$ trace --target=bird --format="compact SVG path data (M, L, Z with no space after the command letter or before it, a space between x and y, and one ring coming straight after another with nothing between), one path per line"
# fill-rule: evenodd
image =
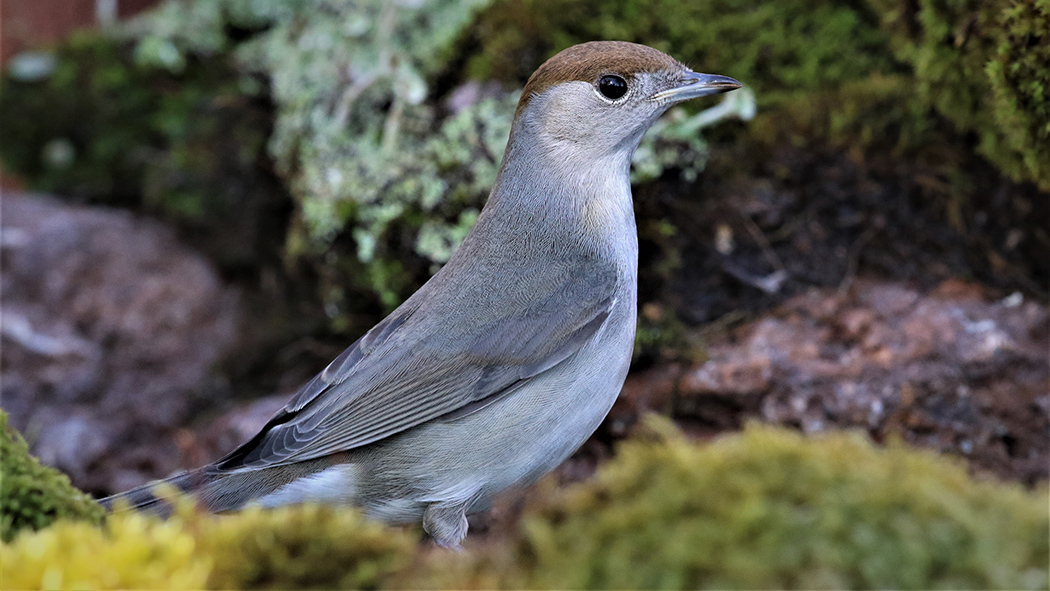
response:
M253 437L214 463L161 480L190 495L205 511L226 512L252 505L271 507L308 502L352 505L388 524L418 523L439 546L459 549L468 531L467 515L489 507L495 494L514 486L526 486L558 466L585 442L608 414L624 383L633 354L637 314L638 241L629 173L633 154L645 132L668 108L685 100L727 92L743 86L731 77L695 72L663 52L644 45L620 41L594 41L571 46L548 59L529 78L515 110L509 140L493 188L475 224L451 258L423 286L301 388ZM101 500L103 506L162 511L154 482Z

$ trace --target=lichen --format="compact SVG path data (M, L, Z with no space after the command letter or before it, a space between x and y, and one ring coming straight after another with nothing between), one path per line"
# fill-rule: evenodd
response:
M172 2L130 26L140 62L179 68L191 55L233 51L242 70L266 77L278 111L268 150L296 197L301 224L293 225L288 255L315 260L355 256L358 264L338 264L321 290L334 325L346 324L348 284L371 291L385 308L392 308L451 255L472 225L495 178L519 91L498 89L453 111L437 102L432 83L451 54L453 42L487 1L453 2L445 0L414 5L385 2L301 4L294 12L279 2L238 3L224 0L186 4ZM639 182L657 177L666 170L680 168L687 178L695 178L706 160L706 148L697 131L717 118L681 117L663 123L662 139L646 140L635 163ZM254 32L238 44L220 35L230 25ZM739 116L741 109L726 109L721 117ZM195 30L173 24L194 21Z

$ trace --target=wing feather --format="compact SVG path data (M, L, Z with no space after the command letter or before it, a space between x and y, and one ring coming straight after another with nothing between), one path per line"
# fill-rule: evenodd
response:
M427 295L424 288L335 359L292 398L288 405L274 416L258 435L212 466L217 470L252 469L316 458L373 443L424 422L443 417L450 418L474 412L511 391L518 384L567 360L602 328L612 309L617 278L615 273L598 273L579 262L536 270L536 276L546 279L513 297L498 293L492 296L513 303L503 314L489 314L486 322L473 317L470 305L422 305ZM435 320L451 313L464 314L452 322Z

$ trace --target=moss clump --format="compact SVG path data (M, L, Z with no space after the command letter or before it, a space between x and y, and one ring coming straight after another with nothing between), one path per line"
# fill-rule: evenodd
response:
M208 580L209 589L375 589L381 587L384 579L404 566L415 549L416 538L409 533L368 521L355 509L313 505L268 511L252 508L233 516L207 518L200 521L197 537L201 552L213 558L214 566Z
M801 93L836 86L875 71L891 71L895 64L874 14L861 5L829 0L791 0L773 3L750 0L717 0L702 2L628 0L602 3L591 0L502 0L480 15L463 46L475 48L467 61L467 72L474 77L523 80L549 55L572 44L597 39L617 39L646 44L668 52L685 63L704 71L733 76L756 89L761 107L770 105Z
M789 430L755 426L705 445L685 441L670 424L650 423L657 440L636 439L621 446L616 457L600 469L596 477L529 508L514 551L480 549L456 568L470 584L536 588L645 589L670 588L1046 588L1050 527L1045 488L1035 495L1016 485L973 480L960 463L894 444L879 450L861 436L839 433L810 438ZM508 568L510 576L492 576Z
M136 513L128 513L107 520L106 528L79 522L59 522L42 531L22 535L11 544L3 547L5 565L3 579L6 588L21 589L202 589L207 580L211 559L198 553L194 537L182 524L174 520L165 522Z
M923 105L933 108L948 118L962 131L976 133L979 139L978 151L1014 179L1035 181L1043 190L1050 190L1050 1L1015 2L1011 0L923 0L910 4L887 0L868 0L882 15L883 27L891 34L896 55L915 69L916 95Z
M104 510L88 496L72 486L68 477L54 469L40 464L38 460L30 455L26 442L8 423L7 413L0 410L0 538L10 542L22 529L39 530L59 519L83 520L93 524L100 523Z
M1050 0L1036 0L1032 2L1013 3L1003 8L997 19L1001 32L995 55L985 66L993 92L992 108L998 125L987 131L994 131L996 140L981 148L992 159L1000 147L1008 153L1001 164L1014 178L1032 178L1043 190L1050 191Z
M385 578L405 564L416 542L413 535L365 520L357 510L309 505L266 511L256 508L223 517L196 513L188 503L182 503L176 516L166 520L134 512L122 512L109 516L103 528L84 523L60 522L40 532L25 534L3 548L5 561L4 585L13 588L82 589L86 588L215 589L287 589L332 588L373 589L380 587Z

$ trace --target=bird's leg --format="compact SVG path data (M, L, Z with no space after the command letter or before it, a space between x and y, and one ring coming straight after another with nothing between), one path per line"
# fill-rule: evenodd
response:
M465 538L468 528L466 513L470 500L465 501L459 500L452 502L442 502L429 504L424 512L423 521L424 530L433 538L438 545L446 548L457 549L461 548L461 542Z

